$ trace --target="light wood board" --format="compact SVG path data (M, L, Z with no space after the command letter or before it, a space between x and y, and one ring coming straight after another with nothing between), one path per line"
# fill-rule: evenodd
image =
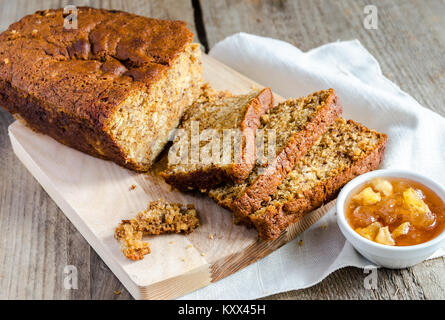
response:
M297 223L288 228L279 238L273 241L259 241L255 230L233 224L233 217L230 212L218 206L210 199L202 195L185 194L172 189L154 172L147 174L138 174L118 166L111 162L97 159L60 144L51 138L32 131L19 122L15 122L8 129L14 152L62 210L69 219L135 298L140 299L166 299L178 297L226 277L267 255L292 239L316 221L328 210L324 207L307 215ZM148 202L162 198L171 201L194 204L199 212L202 225L194 232L186 236L174 234L145 238L151 243L152 253L145 256L144 260L134 262L125 258L119 248L119 243L113 238L114 230L122 219L129 219L146 207ZM205 54L203 58L204 78L217 90L229 90L234 93L244 93L259 85ZM276 101L283 99L276 95ZM133 184L136 188L131 190Z

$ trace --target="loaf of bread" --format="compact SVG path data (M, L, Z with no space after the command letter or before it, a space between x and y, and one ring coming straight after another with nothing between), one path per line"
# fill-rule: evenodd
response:
M224 92L218 93L208 88L203 91L203 96L188 109L183 118L179 129L184 130L184 137L179 135L170 149L168 169L161 173L167 183L183 191L194 189L206 189L211 188L223 182L232 182L241 183L246 179L256 162L255 143L255 133L260 124L260 117L273 106L273 96L270 88L261 89L243 95L233 96ZM199 150L193 150L189 145L192 133L200 139L197 144ZM185 160L175 154L183 150L180 148L188 148L190 152L185 153ZM173 156L178 157L177 163L171 163L177 159ZM191 159L194 154L197 159Z
M165 21L143 17L123 12L81 7L78 11L78 26L74 29L65 29L63 9L40 11L25 17L12 25L0 35L0 105L27 124L30 128L50 136L62 143L94 156L110 160L131 169L145 171L150 167L168 140L170 131L177 126L183 113L199 95L202 82L202 72L199 46L192 43L193 35L182 21Z
M256 166L246 180L240 184L227 184L208 191L209 196L222 206L228 208L232 211L239 222L248 222L247 216L261 208L263 202L268 200L270 195L274 193L285 177L294 167L296 163L313 145L325 132L330 125L340 116L342 109L337 97L333 89L316 92L306 97L295 99L291 99L281 103L272 109L263 117L265 138L269 136L268 131L275 132L275 146L276 154L264 163ZM268 145L272 143L266 138L264 149L269 149Z
M316 209L336 197L341 188L352 179L357 176L377 168L381 161L385 148L387 137L386 135L367 128L351 120L338 119L327 131L305 156L300 160L264 206L249 216L250 221L258 231L259 237L266 240L275 239L291 224L297 222L302 215Z

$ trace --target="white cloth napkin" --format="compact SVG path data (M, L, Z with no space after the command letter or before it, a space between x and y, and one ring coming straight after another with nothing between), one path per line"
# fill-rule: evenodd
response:
M287 42L240 33L229 37L215 45L209 54L227 65L265 86L271 87L273 91L284 97L299 97L318 90L333 87L336 91L344 108L343 117L347 119L353 119L377 130L387 133L389 137L382 168L402 168L414 170L428 176L442 184L445 180L445 119L437 114L423 107L410 96L393 83L383 76L378 62L357 40L331 43L314 49L305 53ZM364 267L373 265L355 251L345 239L337 226L334 207L328 214L297 238L265 258L229 277L209 286L184 296L183 299L253 299L281 292L309 287L319 282L332 272L346 266ZM441 248L433 257L445 256L445 248Z

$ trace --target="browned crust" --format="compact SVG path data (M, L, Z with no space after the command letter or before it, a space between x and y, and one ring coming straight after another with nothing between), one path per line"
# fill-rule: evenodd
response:
M39 11L25 17L13 24L0 35L0 79L10 82L13 87L19 88L31 95L68 114L74 115L93 125L105 128L108 120L120 103L136 89L149 87L163 76L178 57L193 40L193 34L186 28L186 22L152 19L120 11L78 7L78 29L64 29L65 14L62 9Z
M85 123L77 118L62 112L50 112L50 106L44 106L45 103L17 89L12 87L10 83L0 80L0 105L19 119L24 119L27 126L36 131L51 136L59 142L70 146L78 150L89 154L99 158L111 160L121 165L135 170L142 169L127 161L125 156L117 145L108 134L94 127L89 126ZM101 149L104 150L104 154L99 153L96 148L91 145L92 141L100 141Z
M112 161L119 165L138 172L146 172L148 168L130 160L117 143L108 133L95 126L91 126L74 115L55 111L43 101L37 99L16 88L12 87L10 83L0 80L0 105L28 127L36 132L46 134L61 143L85 153L98 158Z
M329 89L330 93L322 109L315 114L306 125L304 129L294 134L289 140L287 144L270 164L265 168L263 173L249 186L244 191L230 206L231 211L234 212L236 220L249 223L246 217L250 214L261 208L262 202L267 201L272 193L273 194L286 176L294 167L297 162L313 145L326 131L329 126L342 114L342 108L333 89Z
M257 96L250 101L240 128L242 132L243 140L242 157L240 163L233 163L227 168L223 168L215 165L208 168L195 170L188 172L176 172L164 171L160 173L167 183L175 187L180 190L185 191L193 189L209 189L218 185L224 182L233 181L236 183L242 183L253 169L255 163L256 153L249 153L246 146L247 136L250 132L254 134L261 124L260 119L273 105L273 94L270 88L264 88ZM253 147L256 147L254 143Z
M261 118L273 105L273 94L270 88L264 88L255 98L251 100L244 116L244 118L241 124L241 129L243 138L242 163L232 163L227 172L227 176L236 183L242 183L248 176L254 167L256 159L256 144L253 142L253 153L249 153L246 146L249 131L250 132L255 135L255 131L261 126Z
M298 221L303 215L312 211L332 200L337 196L340 190L347 182L360 175L373 170L377 169L382 160L386 145L387 137L385 134L380 134L380 140L378 146L370 153L359 160L353 165L334 177L303 193L303 198L296 200L291 200L279 206L268 206L264 214L260 216L250 215L249 218L258 232L259 239L267 240L272 240L277 238L289 225Z
M222 168L213 166L207 170L198 170L187 172L178 172L174 173L167 171L163 171L159 173L164 179L167 183L181 191L189 191L195 189L208 189L228 179L227 172Z

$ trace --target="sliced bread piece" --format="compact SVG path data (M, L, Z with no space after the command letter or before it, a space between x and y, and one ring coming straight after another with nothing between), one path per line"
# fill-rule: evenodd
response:
M291 224L297 222L303 214L312 211L336 197L341 188L352 179L357 176L377 168L382 159L387 139L386 135L367 128L360 124L350 120L339 119L298 163L270 198L268 204L249 216L250 221L258 231L259 237L266 240L275 239Z
M331 124L340 116L342 109L337 97L333 89L329 89L313 93L309 96L297 99L291 99L281 103L272 109L263 118L264 122L264 130L267 134L270 129L276 133L276 155L265 166L257 165L245 181L240 184L229 184L209 190L208 195L221 205L233 211L238 222L247 222L246 217L250 214L261 208L263 202L268 200L270 195L274 193L285 177L294 167L296 163L313 145L324 133ZM270 140L265 143L270 144Z
M237 183L243 182L249 174L254 166L256 157L255 148L255 131L261 125L260 117L273 106L273 95L270 88L254 91L246 95L232 96L222 93L216 93L207 87L203 95L186 113L179 128L184 129L189 138L193 131L193 126L199 125L199 135L202 140L205 130L212 129L217 136L217 149L216 158L211 158L216 155L204 155L203 151L209 141L199 141L199 150L194 151L188 145L189 151L185 159L176 164L171 163L169 153L169 164L167 169L161 173L167 183L183 191L194 189L205 189L213 187L224 181L233 181ZM224 161L224 150L220 143L224 140L224 135L231 132L227 130L233 129L233 139L239 140L229 147L229 157ZM177 153L183 140L177 138L169 152ZM191 155L196 156L195 161L191 161ZM185 142L189 143L190 139Z

